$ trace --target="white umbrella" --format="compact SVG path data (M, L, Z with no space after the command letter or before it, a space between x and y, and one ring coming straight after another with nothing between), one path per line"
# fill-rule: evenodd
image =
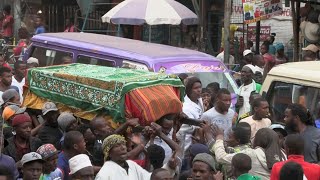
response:
M145 24L152 25L168 24L173 25L178 25L182 23L186 25L197 24L198 22L198 18L196 14L180 3L173 0L125 0L117 5L108 12L102 17L102 22L106 22L116 24L139 25ZM150 42L151 34L149 30L149 40Z

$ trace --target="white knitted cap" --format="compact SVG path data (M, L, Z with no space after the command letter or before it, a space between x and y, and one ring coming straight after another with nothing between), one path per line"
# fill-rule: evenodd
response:
M73 157L69 160L70 174L74 174L78 171L82 169L87 167L91 167L92 166L91 162L89 158L86 154L81 154L77 155Z

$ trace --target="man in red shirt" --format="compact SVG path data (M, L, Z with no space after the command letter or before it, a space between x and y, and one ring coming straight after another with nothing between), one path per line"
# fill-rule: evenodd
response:
M287 135L285 142L285 149L288 156L288 160L286 161L279 162L274 164L273 168L272 168L270 180L279 180L280 178L280 171L284 164L290 161L300 164L303 168L304 174L308 180L319 180L320 178L320 166L317 164L312 164L305 161L304 160L304 155L303 157L304 151L304 141L302 137L297 134Z
M11 6L9 5L5 5L3 9L3 14L4 18L2 22L3 36L3 37L6 42L7 43L11 41L12 41L13 33L13 29L14 19L12 15L11 14Z

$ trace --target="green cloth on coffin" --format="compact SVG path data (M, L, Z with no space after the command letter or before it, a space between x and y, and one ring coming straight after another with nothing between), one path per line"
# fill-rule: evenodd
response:
M107 110L108 114L112 116L114 122L125 122L124 105L124 97L126 93L138 88L144 88L159 85L169 85L180 89L180 100L182 100L184 95L184 86L180 80L176 75L170 75L140 70L125 69L83 64L72 64L68 65L64 65L36 68L29 69L27 77L30 91L38 96L54 102L58 102L69 106L82 109L84 111L91 112L103 110Z

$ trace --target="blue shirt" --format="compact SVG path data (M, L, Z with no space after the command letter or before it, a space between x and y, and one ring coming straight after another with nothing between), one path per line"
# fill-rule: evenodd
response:
M315 122L317 128L320 128L320 119L316 119Z
M45 30L44 26L40 26L36 28L35 34L38 34L45 33Z
M62 179L67 180L71 179L69 175L70 171L69 164L68 160L69 160L66 156L64 152L63 151L59 153L58 158L58 163L57 167L62 171L63 175L64 178Z
M55 168L57 169L49 174L43 174L41 175L39 180L62 180L63 176L63 175L62 171L58 168Z

